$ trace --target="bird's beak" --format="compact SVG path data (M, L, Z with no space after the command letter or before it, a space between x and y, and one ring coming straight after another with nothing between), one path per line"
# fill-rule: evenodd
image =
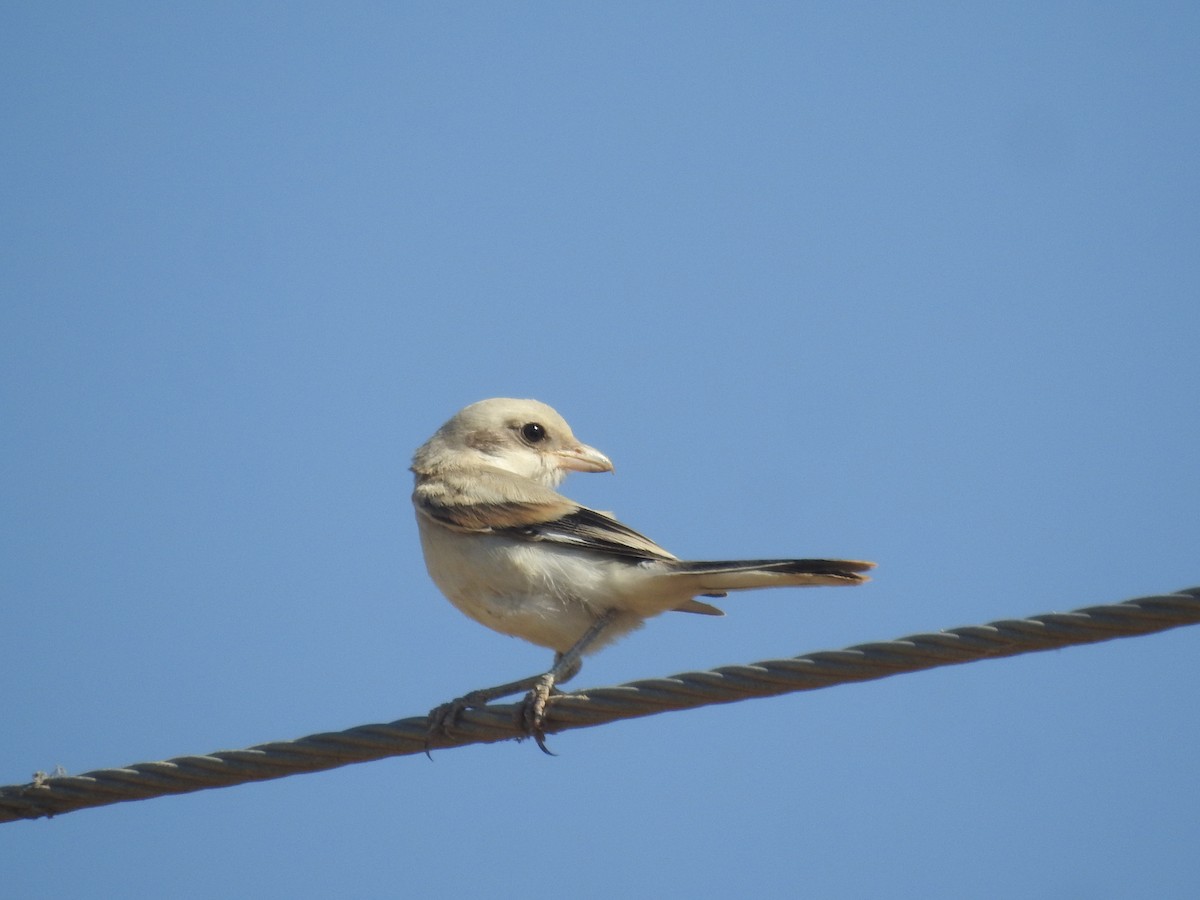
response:
M567 470L593 473L613 471L613 465L610 459L595 448L581 444L577 446L557 451L555 455L560 467Z

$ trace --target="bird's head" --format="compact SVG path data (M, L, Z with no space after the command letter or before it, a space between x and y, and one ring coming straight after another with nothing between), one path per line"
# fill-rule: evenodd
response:
M550 406L535 400L503 398L494 398L473 403L458 412L415 452L412 468L418 475L482 465L505 470L555 488L570 471L595 472L613 471L612 461L600 451L579 441L573 434L567 422Z

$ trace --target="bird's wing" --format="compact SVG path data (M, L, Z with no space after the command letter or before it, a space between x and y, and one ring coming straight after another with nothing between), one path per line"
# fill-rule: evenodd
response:
M648 538L608 515L582 506L576 506L573 511L555 519L529 525L517 530L528 539L565 544L635 560L673 561L677 558Z
M595 551L634 560L676 560L674 556L651 540L606 514L581 506L549 488L503 470L487 468L442 473L419 479L413 497L418 513L459 532L500 534L530 541L543 541Z

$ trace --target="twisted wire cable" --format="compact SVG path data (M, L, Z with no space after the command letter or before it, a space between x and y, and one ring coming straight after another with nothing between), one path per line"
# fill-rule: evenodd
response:
M546 734L658 713L864 681L943 666L1153 633L1200 622L1200 586L1170 594L1142 597L1119 603L906 636L897 640L862 644L842 649L628 683L555 697L547 710ZM518 724L520 704L503 704L465 711L450 734L429 735L426 715L239 749L69 775L37 773L31 783L0 786L0 822L46 817L85 808L272 779L435 749L526 737Z

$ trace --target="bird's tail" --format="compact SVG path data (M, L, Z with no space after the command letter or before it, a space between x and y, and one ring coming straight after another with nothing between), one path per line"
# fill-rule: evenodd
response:
M709 561L681 561L674 565L670 578L687 578L696 595L722 596L728 591L787 586L854 585L870 580L862 572L872 569L875 563L851 560L809 559L764 559L759 560Z

